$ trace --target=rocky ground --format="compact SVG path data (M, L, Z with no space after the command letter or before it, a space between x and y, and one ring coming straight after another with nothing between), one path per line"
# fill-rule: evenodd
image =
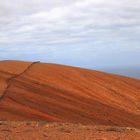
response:
M133 140L140 140L140 130L138 129L126 127L107 126L95 125L97 126L79 124L65 123L57 123L37 122L32 122L28 121L24 122L15 122L1 121L0 124L0 140Z

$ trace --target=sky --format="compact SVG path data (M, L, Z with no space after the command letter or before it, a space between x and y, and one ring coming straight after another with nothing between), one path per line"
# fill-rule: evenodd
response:
M126 68L140 70L140 0L11 0L0 0L0 60L11 59L31 61L38 61L53 63L57 63L69 65L78 66L85 68L104 70L113 69L121 69Z

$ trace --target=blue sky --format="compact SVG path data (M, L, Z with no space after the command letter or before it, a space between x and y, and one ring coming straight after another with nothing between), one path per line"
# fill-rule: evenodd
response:
M140 68L140 0L53 0L49 1L45 0L11 0L0 0L0 59L13 59L33 61L37 60L54 63L58 63L77 66L94 69L104 69L125 67L132 68Z

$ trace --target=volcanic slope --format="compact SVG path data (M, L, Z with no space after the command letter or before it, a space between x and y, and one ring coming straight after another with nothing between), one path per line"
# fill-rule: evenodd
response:
M101 125L106 125L127 126L140 128L140 80L106 73L93 70L84 69L73 67L61 65L44 63L35 62L33 63L29 62L13 61L0 61L0 120L17 120L21 121L32 120L36 121L40 120L44 120L50 122L66 122Z

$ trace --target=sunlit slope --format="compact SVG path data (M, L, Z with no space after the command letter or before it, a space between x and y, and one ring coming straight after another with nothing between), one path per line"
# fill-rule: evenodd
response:
M22 63L19 61L0 61L0 96L2 95L4 91L7 86L7 80L15 75L19 74L27 68L29 64L30 65L32 63L28 62L22 62Z
M29 63L17 61L0 61L0 71L2 71L0 75L0 79L3 86L0 86L2 90L5 88L4 94L0 100L0 120L46 120L49 122L78 122L86 124L101 124L106 125L129 126L140 127L140 80L105 73L92 70L83 69L79 68L60 65L43 63ZM10 80L6 80L10 78Z

